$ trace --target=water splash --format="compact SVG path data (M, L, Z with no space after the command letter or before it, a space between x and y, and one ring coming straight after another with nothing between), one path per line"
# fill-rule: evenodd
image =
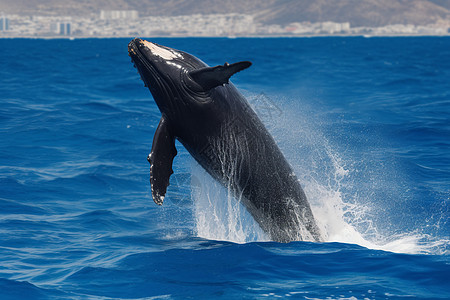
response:
M264 94L266 107L262 108L254 105L261 105L261 96L249 96L250 102L277 142L287 159L291 164L305 191L317 222L326 242L338 242L356 244L369 248L404 253L448 253L449 240L441 240L416 232L412 232L382 236L374 217L377 212L370 204L371 194L370 190L362 190L358 187L355 170L352 170L354 163L341 157L326 138L315 120L317 116L306 106L292 108L292 101L277 98L277 106ZM265 241L269 239L238 199L234 198L230 188L225 188L215 181L197 164L193 162L192 173L192 196L195 206L194 211L197 235L204 238L242 243L256 241ZM275 110L276 114L267 114L268 108Z
M304 189L310 203L318 225L327 242L339 242L357 244L368 248L403 253L430 253L437 254L448 253L449 242L445 239L439 239L415 230L397 233L379 229L386 224L380 224L379 214L383 214L375 203L377 199L372 190L372 185L361 185L358 171L356 166L362 164L351 157L343 157L329 141L322 130L322 122L326 122L327 117L323 114L318 113L303 103L301 107L292 100L281 99L283 115L277 122L272 122L272 133L279 144L286 157L291 164ZM383 185L385 181L395 180L386 168L387 173L383 173L377 170L368 177L373 183ZM400 224L389 224L395 229Z
M192 179L191 188L194 205L194 212L197 236L207 239L229 241L240 243L245 243L255 241L269 241L267 236L255 221L239 200L235 199L230 189L225 188L204 171L197 163L192 162Z

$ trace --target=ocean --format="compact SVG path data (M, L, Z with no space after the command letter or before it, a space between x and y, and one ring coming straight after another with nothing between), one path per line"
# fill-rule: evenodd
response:
M304 189L324 238L324 243L299 242L283 243L271 242L243 207L197 165L180 143L164 205L159 207L151 200L147 156L161 115L148 90L143 85L127 54L128 39L82 39L78 40L0 39L0 299L263 299L284 298L307 299L450 299L450 209L450 37L318 37L312 38L159 38L150 41L192 53L210 65L250 60L252 67L232 77L232 81L248 99L290 163Z

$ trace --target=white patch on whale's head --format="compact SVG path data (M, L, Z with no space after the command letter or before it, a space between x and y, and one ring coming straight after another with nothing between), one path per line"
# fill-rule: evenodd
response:
M173 60L177 58L182 58L181 54L178 53L169 49L164 48L152 43L142 39L141 43L149 49L153 54L162 58L165 60Z

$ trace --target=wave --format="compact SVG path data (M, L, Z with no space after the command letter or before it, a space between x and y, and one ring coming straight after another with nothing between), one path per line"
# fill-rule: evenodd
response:
M24 281L8 280L9 279L0 278L0 282L1 298L5 300L31 299L48 299L51 295L53 299L63 299L62 297L63 293L61 292L48 290L46 289L40 288L28 282Z
M67 278L65 286L78 286L77 292L84 295L93 295L111 297L171 297L216 298L239 298L243 293L252 298L267 297L271 298L303 295L315 299L348 299L353 295L365 296L370 299L392 295L399 297L413 296L426 298L441 297L448 289L445 284L445 260L439 257L413 256L366 249L360 246L337 243L325 243L295 242L283 244L273 242L237 244L226 242L190 238L181 243L189 248L178 248L129 254L112 265L92 267L84 267ZM417 281L418 276L428 280ZM108 278L115 278L114 283ZM211 261L215 265L211 269Z

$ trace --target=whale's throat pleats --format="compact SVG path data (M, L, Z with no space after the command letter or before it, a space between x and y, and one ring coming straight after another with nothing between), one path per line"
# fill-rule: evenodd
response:
M150 164L150 179L152 196L155 203L159 205L162 205L169 182L169 178L173 172L172 166L173 160L177 153L175 146L175 138L171 131L171 127L167 118L163 115L154 136L151 152L148 157L148 160Z

